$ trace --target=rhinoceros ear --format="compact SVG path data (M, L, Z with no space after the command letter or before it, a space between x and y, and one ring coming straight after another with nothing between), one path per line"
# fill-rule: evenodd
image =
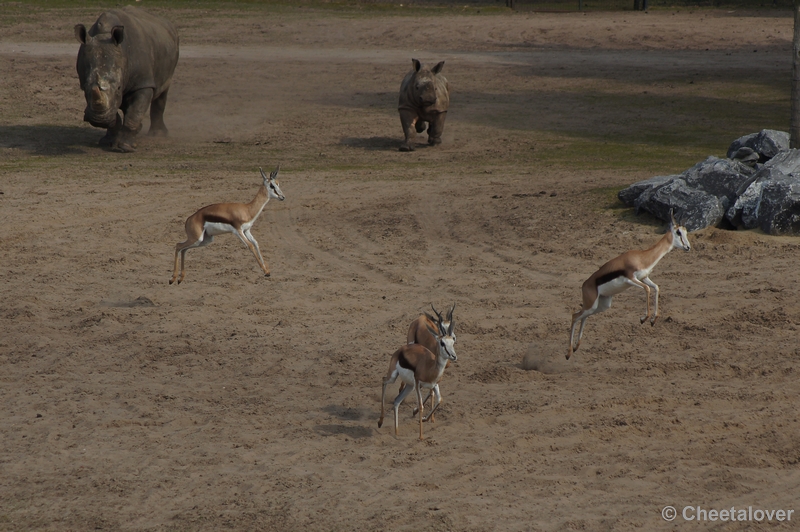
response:
M435 74L437 74L441 72L443 68L445 61L441 61L432 68L432 72Z
M86 40L87 34L85 26L82 24L77 24L74 28L74 34L77 40L83 44L86 44Z
M415 59L412 58L412 63L414 67L415 71L419 71L421 68L421 63L419 60Z
M116 45L120 45L124 39L124 26L119 25L113 27L111 33L113 40Z

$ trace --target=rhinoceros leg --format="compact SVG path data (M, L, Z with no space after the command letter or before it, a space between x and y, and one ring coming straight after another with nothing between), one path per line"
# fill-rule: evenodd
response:
M153 91L151 88L138 90L126 95L121 106L124 116L124 122L114 142L111 147L112 150L123 152L134 152L136 148L134 142L135 137L142 130L142 120L147 109L151 102Z
M425 121L421 120L417 120L415 127L417 133L421 133L425 130L428 125L429 124Z
M99 140L98 145L105 147L109 147L113 146L120 131L123 123L123 120L121 112L117 111L117 114L115 122L112 126L107 129L106 135Z
M415 135L415 125L418 119L418 116L415 112L406 110L400 110L399 114L405 137L404 141L400 147L400 151L414 151L414 147L411 142Z
M150 107L150 118L151 122L148 134L150 136L168 136L168 130L164 122L163 117L167 99L168 90L165 90L162 94L153 100Z
M443 133L446 115L446 111L435 115L430 122L428 129L428 141L429 145L437 145L442 143L441 137Z

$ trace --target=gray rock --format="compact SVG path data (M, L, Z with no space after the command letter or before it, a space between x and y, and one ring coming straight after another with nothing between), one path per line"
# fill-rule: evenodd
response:
M759 228L772 235L793 234L800 232L800 150L793 149L781 152L765 164L748 182L733 205L726 213L726 217L735 227L748 229Z
M746 188L745 192L738 196L734 204L730 207L726 213L726 219L735 227L739 229L751 229L758 226L758 213L764 181L755 181Z
M797 234L800 230L800 176L789 175L765 182L762 190L758 216L759 227L768 234L777 235Z
M739 161L714 157L710 157L679 175L659 176L632 185L618 194L621 201L636 208L637 212L644 210L664 220L669 220L669 210L674 209L677 217L691 231L710 226L718 226L723 222L727 210L735 203L737 192L751 177L756 172L753 168Z
M759 228L772 235L800 234L800 150L789 149L789 133L772 130L763 131L742 137L731 144L727 159L710 157L678 175L658 176L634 184L618 193L619 199L639 211L644 210L661 219L669 220L669 210L674 210L676 218L691 231L710 226L730 225L746 229Z
M618 198L627 205L634 206L634 202L645 192L650 192L655 189L676 179L682 177L679 175L670 175L668 176L658 176L642 181L633 184L618 193Z
M705 191L691 186L684 179L675 179L670 183L656 189L647 199L646 204L641 207L660 219L669 220L670 209L674 211L676 220L690 231L696 230L711 226L716 226L722 222L725 214L725 209L719 198Z
M786 132L767 129L762 130L762 131L741 137L733 142L730 146L727 153L727 158L734 158L734 154L742 147L746 147L750 148L759 154L759 162L765 162L773 157L782 151L789 149L790 143L790 135Z
M735 202L739 189L757 172L754 168L732 159L723 159L711 156L704 161L697 164L684 172L683 177L688 186L704 191L719 198L726 209Z
M758 162L760 158L760 154L751 148L744 146L734 152L730 157L730 158L738 161L746 165L751 167L755 167Z

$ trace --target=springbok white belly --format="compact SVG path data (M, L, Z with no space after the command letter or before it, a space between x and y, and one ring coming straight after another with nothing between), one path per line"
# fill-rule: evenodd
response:
M598 294L601 296L613 296L622 292L631 286L627 279L621 275L605 283L598 286Z
M224 223L214 222L206 222L204 225L204 230L206 234L210 236L214 236L221 235L227 233L236 233L236 229L232 225Z
M408 385L414 386L415 382L414 372L410 369L402 368L398 362L396 366L396 371L401 380ZM426 382L421 382L419 386L423 389L430 389L434 387L434 385Z

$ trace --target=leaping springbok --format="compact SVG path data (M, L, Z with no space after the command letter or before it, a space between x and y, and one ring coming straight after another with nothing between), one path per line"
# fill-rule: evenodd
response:
M398 435L398 414L399 407L402 402L413 389L416 393L419 411L419 439L423 440L423 421L427 420L435 411L441 403L441 395L438 388L438 383L442 376L448 361L458 361L453 345L454 341L452 335L454 324L452 320L447 331L441 329L436 333L431 331L440 343L437 355L421 344L405 344L392 355L388 372L382 383L381 412L378 427L382 426L384 418L386 388L400 377L405 386L393 402L395 435ZM436 404L426 418L423 418L422 388L432 389L436 399Z
M646 250L630 250L606 263L582 284L582 309L572 315L569 351L566 356L567 360L579 347L587 318L610 308L613 296L618 294L632 286L643 288L646 293L646 315L639 320L643 324L649 317L651 326L655 324L659 314L658 303L659 287L649 279L650 273L662 258L675 247L688 251L691 249L688 239L688 232L686 228L675 221L672 210L670 210L670 222L668 231L654 246ZM651 287L655 291L654 304L654 314L651 315L650 298ZM574 344L575 327L580 320L577 344Z
M175 250L174 273L168 284L173 284L177 278L178 285L184 280L185 274L184 264L186 251L192 248L206 246L212 242L214 236L229 233L235 234L252 252L265 275L270 277L270 271L262 256L257 242L250 232L253 225L270 199L275 198L283 201L285 198L276 179L280 168L279 164L276 169L268 176L259 168L263 181L254 199L248 203L223 203L213 204L202 208L189 217L185 222L186 240L177 244ZM180 254L180 276L178 279L178 258Z
M453 319L453 314L455 307L455 302L447 313L445 319L435 308L432 303L431 306L436 318L425 312L411 323L407 335L407 343L412 344L416 343L424 346L429 349L432 353L437 354L439 348L439 344L433 331L438 330L448 330ZM433 396L435 390L431 390L423 401L423 405L429 401ZM435 423L434 416L430 415L425 419ZM453 330L452 336L454 344L456 341L456 335ZM401 393L405 385L401 381L400 388ZM415 408L412 416L418 414ZM451 364L448 360L445 369Z

